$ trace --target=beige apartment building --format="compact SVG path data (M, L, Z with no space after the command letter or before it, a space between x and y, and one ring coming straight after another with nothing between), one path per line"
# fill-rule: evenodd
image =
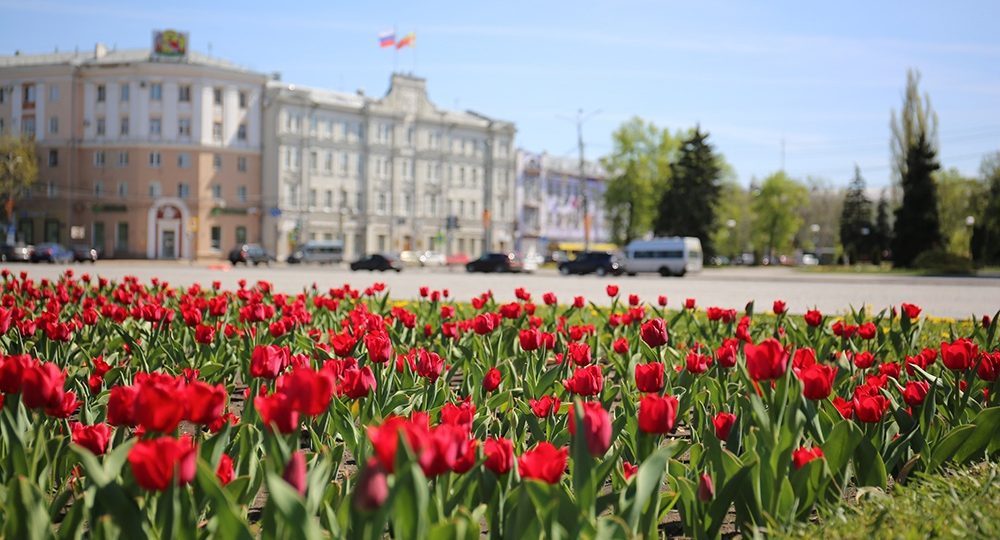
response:
M99 44L91 51L0 57L0 134L33 137L39 159L39 180L29 192L16 199L13 223L7 224L7 239L33 244L56 241L65 245L83 244L97 247L105 257L170 259L221 258L236 244L260 241L261 209L266 206L261 196L262 96L267 77L216 58L187 51L185 34L183 48L164 55L159 49L111 50Z

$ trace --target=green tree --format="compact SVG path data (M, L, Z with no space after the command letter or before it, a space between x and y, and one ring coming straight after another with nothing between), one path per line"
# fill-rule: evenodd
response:
M30 139L8 136L1 136L0 141L0 198L3 202L3 211L4 221L9 222L13 219L13 208L17 197L31 186L38 179L38 161L36 156L34 143Z
M973 260L978 264L1000 264L1000 152L996 152L985 157L981 164L980 171L983 195L982 206L977 216L971 241L971 248Z
M891 148L894 163L893 172L893 180L890 190L891 203L895 205L899 204L899 190L905 177L910 149L916 145L920 136L924 137L933 150L937 151L937 115L932 109L929 96L925 94L922 100L919 90L920 72L912 69L907 71L907 81L902 109L897 116L896 110L891 111L890 126L892 131Z
M859 168L855 165L855 175L847 190L844 200L839 227L841 244L848 264L859 261L863 258L867 258L872 250L872 235L873 231L871 202L865 193L866 185Z
M787 176L784 171L779 171L764 179L758 191L754 194L752 206L755 217L753 227L754 236L756 245L763 248L763 253L773 262L776 255L791 249L793 240L803 221L798 209L808 203L808 191L805 186Z
M613 147L611 154L602 159L602 164L611 174L605 194L605 208L608 215L614 240L622 245L647 233L652 227L659 195L669 183L670 164L679 146L679 137L672 136L667 130L661 130L651 123L636 117L621 125L612 135Z
M902 180L902 203L895 213L895 233L892 245L894 267L910 267L918 255L926 251L942 247L937 200L937 191L932 173L941 167L936 160L936 153L925 136L921 135L914 146L909 149L905 173Z
M710 256L714 254L711 235L715 222L715 211L719 196L723 169L719 157L707 141L709 134L696 127L682 143L676 159L671 165L670 183L661 195L654 230L657 235L698 237L701 241L705 255Z
M802 221L800 228L796 235L795 245L805 251L814 251L818 253L825 250L833 250L837 248L838 242L840 217L844 196L844 190L834 186L828 180L818 177L807 177L804 183L808 191L808 203L800 208L800 214Z
M955 167L937 172L935 179L938 196L938 211L940 219L940 229L945 247L949 252L962 255L970 255L972 227L976 219L980 215L985 202L987 191L984 184L977 179L963 176Z
M889 203L883 191L877 205L873 244L873 250L872 261L879 265L888 255L892 240L892 227L890 221Z
M730 178L722 181L717 206L715 212L717 219L711 235L711 241L717 253L733 258L739 257L742 253L753 250L751 228L753 221L753 213L750 192L738 183L735 179Z

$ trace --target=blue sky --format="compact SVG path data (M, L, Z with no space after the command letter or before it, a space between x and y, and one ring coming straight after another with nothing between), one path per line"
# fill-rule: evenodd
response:
M297 2L101 2L0 0L0 54L91 48L97 40L120 48L147 47L154 27L189 30L193 47L264 72L279 71L287 82L382 95L393 67L394 53L377 47L376 33L395 26L399 35L416 30L417 48L399 52L398 68L427 78L432 100L441 106L474 110L517 122L519 147L560 155L576 153L575 125L567 119L579 109L601 111L584 125L588 158L609 152L611 130L634 114L675 130L701 123L744 183L779 169L784 139L786 171L797 177L820 176L842 186L858 163L871 186L885 186L889 180L889 113L900 106L907 67L919 68L939 119L942 164L974 175L983 154L1000 148L1000 3L988 0L964 2L638 1L600 2L484 2L307 1Z

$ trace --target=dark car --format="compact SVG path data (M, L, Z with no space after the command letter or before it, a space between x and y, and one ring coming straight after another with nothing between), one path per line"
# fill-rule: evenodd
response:
M467 272L520 272L523 268L522 263L515 258L514 254L502 253L485 253L481 257L466 264L466 268Z
M270 255L258 244L245 244L232 249L229 254L228 259L234 266L240 263L248 266L252 263L255 266L262 264L269 265L274 258Z
M36 246L31 255L31 262L68 263L73 261L74 257L73 252L61 245L56 243L45 243Z
M349 268L353 271L363 270L374 271L386 271L391 270L397 272L401 272L403 265L401 261L391 256L384 254L374 254L362 257L358 260L351 263Z
M99 254L97 249L93 247L85 245L73 245L71 248L74 262L87 262L96 263L99 257Z
M22 244L5 244L0 247L0 261L5 262L27 262L31 261L31 257L33 250L33 246Z
M623 268L615 255L605 252L580 252L574 260L560 263L558 267L560 273L564 275L577 274L586 274L595 273L601 277L608 274L615 275L619 275L623 272Z

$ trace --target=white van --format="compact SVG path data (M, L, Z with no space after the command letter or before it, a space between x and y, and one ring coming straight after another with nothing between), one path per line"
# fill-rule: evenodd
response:
M682 276L689 272L697 272L703 269L703 257L701 241L695 237L666 237L647 240L634 240L624 248L624 271L629 275L646 272L656 272L663 276Z

